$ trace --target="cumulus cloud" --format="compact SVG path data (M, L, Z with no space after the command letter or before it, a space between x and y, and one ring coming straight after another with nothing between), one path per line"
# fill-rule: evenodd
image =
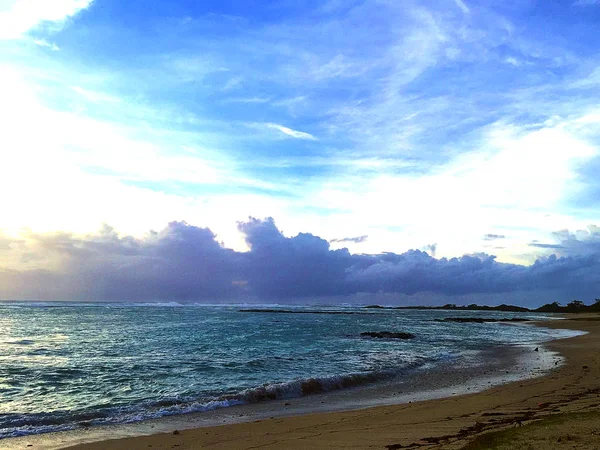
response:
M541 292L548 301L593 298L600 290L600 228L591 227L583 232L557 232L569 254L564 256L552 255L540 258L532 266L498 263L493 255L478 254L438 259L421 250L411 250L402 254L386 253L373 255L352 254L346 249L333 250L327 241L307 232L289 238L279 230L271 217L264 220L251 218L237 225L249 248L248 252L238 252L224 247L209 229L196 227L183 222L171 222L163 230L150 232L140 238L119 235L109 226L92 235L81 236L65 233L42 234L28 233L17 242L4 238L0 246L4 262L12 259L5 254L13 254L12 260L21 262L0 270L0 298L10 299L146 300L215 301L264 301L291 302L305 299L344 298L363 302L373 296L425 296L429 299L454 297L473 301L473 297L494 298L497 303L512 301L523 304L540 303Z
M139 240L130 236L119 237L112 228L106 227L97 234L80 237L65 233L39 234L30 233L24 238L29 242L22 256L29 256L28 265L37 268L30 270L0 270L0 288L4 291L0 297L49 298L111 300L136 300L174 298L183 300L194 299L206 299L226 296L232 288L231 281L235 278L238 267L238 254L221 246L215 239L215 235L208 229L193 227L183 222L173 222L159 232L151 232ZM51 269L39 268L40 262Z
M593 254L600 253L600 227L591 224L586 230L578 230L574 232L567 230L563 230L552 233L555 240L559 242L554 248L562 249L559 254L564 256L581 255Z

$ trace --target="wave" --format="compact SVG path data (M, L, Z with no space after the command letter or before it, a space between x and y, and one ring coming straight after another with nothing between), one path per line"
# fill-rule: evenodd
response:
M5 438L60 431L92 426L135 422L169 416L204 412L238 405L258 403L272 400L296 398L333 391L357 387L391 379L400 376L407 371L415 369L426 364L425 359L405 366L397 370L378 371L366 373L356 373L337 376L314 377L277 383L268 383L261 386L246 389L237 393L193 400L194 399L166 398L156 401L147 401L141 404L82 411L62 411L34 414L0 414L0 439Z

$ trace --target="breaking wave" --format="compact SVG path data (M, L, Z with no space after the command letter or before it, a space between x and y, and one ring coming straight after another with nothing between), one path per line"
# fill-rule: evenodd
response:
M92 426L134 422L168 416L202 412L239 405L257 403L273 400L297 398L310 395L357 387L391 379L427 363L423 360L406 366L398 370L390 370L368 373L359 373L337 376L307 378L278 383L269 383L233 394L195 400L188 399L168 398L127 407L110 407L101 409L76 412L72 411L63 411L35 414L8 414L0 415L0 438L13 437L60 431Z

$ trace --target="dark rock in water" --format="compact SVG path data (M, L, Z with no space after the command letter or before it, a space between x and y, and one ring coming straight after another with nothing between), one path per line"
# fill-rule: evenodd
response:
M404 332L399 332L381 331L379 332L361 332L360 335L366 337L378 338L387 339L410 339L415 338L415 334Z
M524 318L504 318L500 319L492 318L467 317L466 317L450 317L442 319L435 319L435 321L440 322L446 322L469 323L476 323L499 322L525 322L530 321L530 319Z
M174 435L178 435L181 433L177 430L174 430L172 434Z
M537 347L533 350L536 352L539 352L539 347Z
M365 308L370 309L385 309L385 307L378 305L374 304L376 305L371 305L365 306Z

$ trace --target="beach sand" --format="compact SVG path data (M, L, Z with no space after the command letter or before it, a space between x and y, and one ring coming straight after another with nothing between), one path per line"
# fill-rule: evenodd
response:
M589 334L547 343L547 347L562 354L566 359L566 364L545 376L498 386L479 393L389 406L380 406L352 411L308 414L289 417L278 417L250 422L183 430L173 432L83 444L68 448L80 450L191 449L399 449L404 448L459 449L469 445L470 449L501 448L531 449L558 448L600 449L600 316L586 315L543 323L543 327L583 330ZM26 448L41 448L37 444Z

